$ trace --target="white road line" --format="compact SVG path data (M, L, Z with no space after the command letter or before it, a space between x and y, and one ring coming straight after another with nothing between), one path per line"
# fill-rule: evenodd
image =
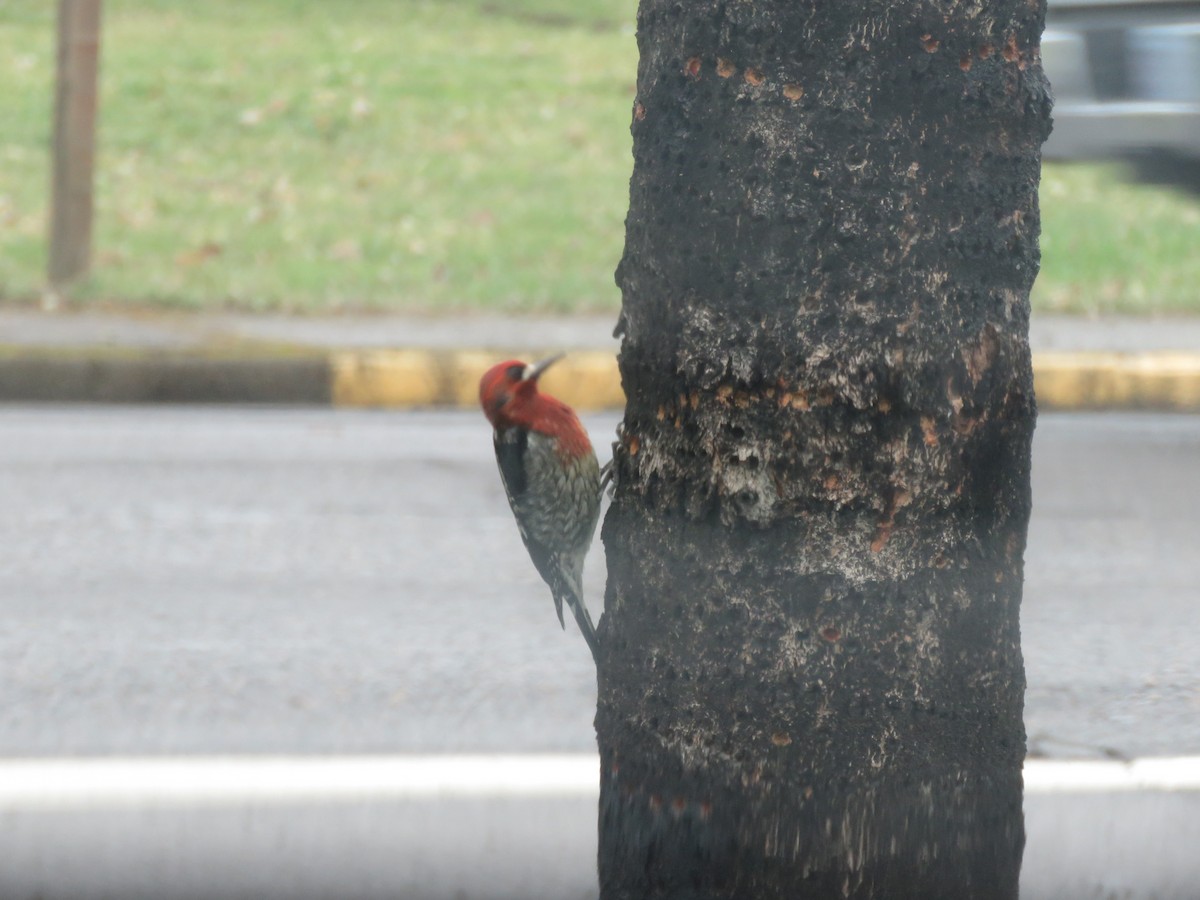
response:
M173 757L0 760L0 809L17 806L184 804L219 805L240 802L309 802L416 799L442 797L557 797L598 795L598 759L593 755L549 755L465 756L461 755L305 757L301 756Z
M1184 757L1149 757L1135 759L1127 762L1092 760L1028 760L1023 768L1026 793L1096 793L1122 791L1200 791L1200 756Z
M0 813L23 810L99 807L218 806L277 803L382 802L442 798L585 798L598 796L599 762L594 754L559 755L299 756L159 757L0 759ZM1030 760L1024 768L1026 791L1030 794L1200 790L1200 757L1143 758L1129 762L1077 760Z

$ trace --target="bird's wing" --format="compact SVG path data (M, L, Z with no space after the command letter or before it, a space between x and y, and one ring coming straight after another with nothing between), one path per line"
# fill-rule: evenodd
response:
M525 462L525 455L528 448L528 433L522 429L512 428L494 435L494 446L498 467L508 500L514 514L521 537L538 572L551 587L557 615L561 626L565 628L562 606L563 591L568 587L563 583L563 571L557 554L537 535L530 533L525 523L529 520L523 513L524 506L533 500L529 495L528 472Z
M524 459L528 446L528 434L524 429L511 428L503 431L495 431L494 436L494 446L496 458L503 484L511 506L516 511L517 507L516 498L521 497L527 489L527 474L524 463Z

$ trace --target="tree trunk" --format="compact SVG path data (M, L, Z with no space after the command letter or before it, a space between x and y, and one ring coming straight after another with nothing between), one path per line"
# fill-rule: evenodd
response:
M642 0L638 18L640 61L632 127L635 158L625 252L616 277L623 292L621 369L627 400L623 436L615 451L617 490L603 530L609 567L596 725L602 762L599 865L602 897L1016 897L1022 847L1023 677L1018 618L1030 493L1030 446L1035 416L1028 337L1029 291L1037 270L1039 148L1048 132L1050 99L1039 56L1043 0L820 3L810 0Z

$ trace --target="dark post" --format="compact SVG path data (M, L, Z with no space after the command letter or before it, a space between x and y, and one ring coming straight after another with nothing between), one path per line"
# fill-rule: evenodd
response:
M58 37L52 183L52 200L48 276L51 286L64 284L85 273L90 263L93 199L93 177L102 0L59 0Z

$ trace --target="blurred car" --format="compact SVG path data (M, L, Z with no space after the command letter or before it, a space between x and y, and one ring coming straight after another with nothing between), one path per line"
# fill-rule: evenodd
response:
M1049 0L1046 29L1042 41L1043 62L1055 96L1054 130L1043 151L1046 159L1068 160L1124 157L1134 162L1141 177L1200 190L1200 2L1173 2L1154 0Z

